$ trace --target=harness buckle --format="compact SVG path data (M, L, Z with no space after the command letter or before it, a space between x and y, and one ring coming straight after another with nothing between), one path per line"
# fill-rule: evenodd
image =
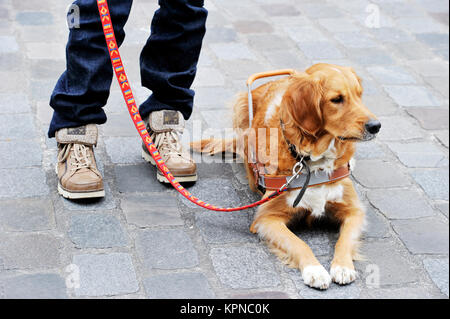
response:
M283 185L280 189L280 191L282 191L288 188L291 183L296 179L298 179L298 178L303 170L304 166L304 158L306 157L302 157L299 162L297 162L292 171L293 175L287 182L287 183Z

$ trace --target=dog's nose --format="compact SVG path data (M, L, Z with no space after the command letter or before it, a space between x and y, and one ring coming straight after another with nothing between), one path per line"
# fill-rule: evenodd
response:
M372 119L365 124L365 128L367 131L368 132L372 134L376 134L379 133L380 129L381 129L381 125L380 121Z

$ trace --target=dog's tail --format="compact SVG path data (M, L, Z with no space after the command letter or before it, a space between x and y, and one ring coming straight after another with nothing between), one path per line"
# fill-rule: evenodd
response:
M206 139L199 141L197 141L190 143L190 147L196 152L206 154L213 155L220 154L224 153L237 154L237 138L229 139L216 139L212 138L210 139Z

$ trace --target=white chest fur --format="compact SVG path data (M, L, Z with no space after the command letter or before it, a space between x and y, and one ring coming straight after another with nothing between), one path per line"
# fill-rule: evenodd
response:
M308 188L298 206L307 210L311 211L312 215L316 217L320 217L325 211L325 207L328 202L342 202L343 198L344 188L342 185L325 185L317 187L312 187ZM300 194L300 189L295 191L291 191L286 200L289 206L292 207L296 198Z

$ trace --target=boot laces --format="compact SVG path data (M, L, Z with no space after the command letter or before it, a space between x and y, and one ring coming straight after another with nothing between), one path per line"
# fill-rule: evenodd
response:
M89 148L84 145L80 144L66 144L61 151L58 156L58 160L60 163L66 161L69 157L73 160L72 165L71 171L76 172L84 168L88 169L92 169L95 171L91 160L91 156L89 150ZM72 155L69 154L73 151Z
M180 135L183 133L176 130L160 133L153 133L151 138L155 141L155 145L163 157L164 161L170 158L176 158L185 160L190 161L190 159L184 154L182 146L180 139Z

